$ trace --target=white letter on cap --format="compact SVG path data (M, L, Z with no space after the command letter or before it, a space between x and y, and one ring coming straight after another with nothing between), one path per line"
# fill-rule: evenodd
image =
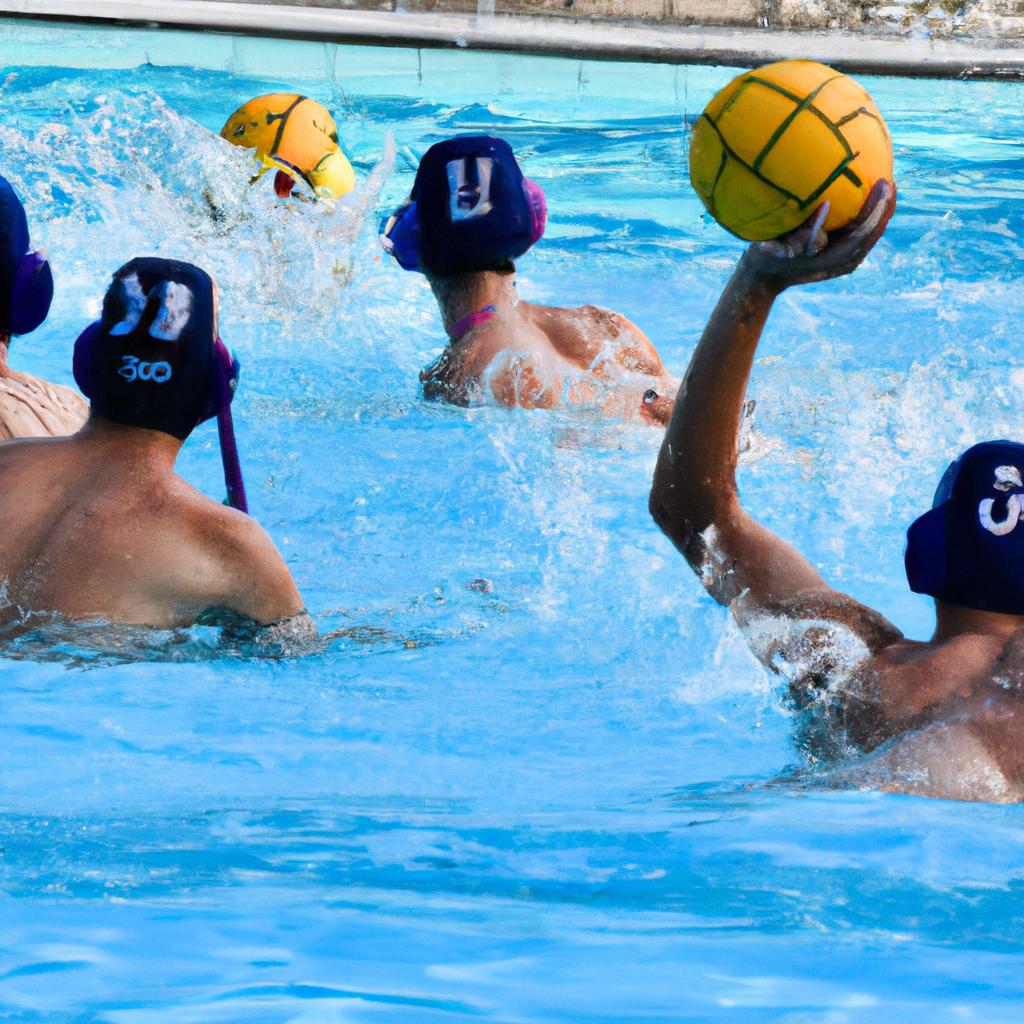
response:
M468 158L449 161L446 168L449 188L449 209L451 222L457 222L484 216L491 212L490 191L494 160L490 157L475 158L478 181L478 186L467 185L467 170Z
M110 334L114 336L122 336L130 334L137 328L146 304L146 297L142 290L138 275L133 273L127 277L119 279L117 283L121 285L124 301L127 308L123 319L110 330Z
M1001 521L994 520L991 514L994 503L993 499L984 499L979 505L978 513L981 526L989 532L997 536L1004 536L1012 532L1021 518L1022 510L1021 497L1015 494L1007 497L1007 511L1006 518Z
M186 285L175 281L163 281L154 291L161 297L161 304L149 332L150 336L158 340L167 341L177 341L182 331L187 327L192 309L192 292Z

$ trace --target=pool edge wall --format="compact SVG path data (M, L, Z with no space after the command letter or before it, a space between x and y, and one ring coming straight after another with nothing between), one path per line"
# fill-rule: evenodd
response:
M1024 46L832 33L702 27L657 26L522 16L487 16L344 10L197 0L90 0L88 14L81 14L81 0L0 0L0 29L6 34L12 26L70 25L119 27L129 39L139 31L151 39L155 28L179 37L202 33L202 46L186 45L195 66L213 70L238 69L238 48L232 40L268 38L329 44L482 50L579 59L748 67L775 60L809 56L853 73L950 78L1024 79ZM219 40L227 40L228 57ZM164 47L149 45L147 51Z

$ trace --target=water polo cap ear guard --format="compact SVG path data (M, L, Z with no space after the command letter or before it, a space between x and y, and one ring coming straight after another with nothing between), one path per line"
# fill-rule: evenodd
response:
M962 461L962 456L950 463L943 475L933 497L932 510L916 520L908 530L905 557L905 569L910 587L913 592L931 595L940 595L945 592L946 573L946 521L944 515L935 513L949 501L954 483Z
M547 208L546 197L541 186L529 179L523 178L523 184L530 206L532 222L531 241L531 246L540 240L544 233L547 219Z
M53 276L48 262L40 253L31 251L27 220L22 203L9 182L0 176L0 266L4 267L5 276L0 313L0 329L10 335L22 335L32 332L44 322L51 306L54 290Z
M395 258L401 267L408 271L419 271L419 246L420 228L416 202L410 198L391 215L381 221L379 236L380 243L385 252Z
M224 474L228 495L228 504L243 512L248 512L247 499L242 474L231 412L231 405L240 375L240 364L218 335L213 342L212 376L209 399L197 423L202 423L216 416ZM96 344L102 340L102 321L95 321L82 331L75 343L73 358L73 375L80 389L91 402L96 391L95 369L96 365Z
M1004 440L976 444L948 467L936 491L932 508L908 528L905 564L910 589L958 606L1024 616L1024 445Z
M24 335L32 332L44 322L49 312L54 292L54 282L49 262L39 252L30 252L21 257L15 270L9 300L7 330L10 335Z

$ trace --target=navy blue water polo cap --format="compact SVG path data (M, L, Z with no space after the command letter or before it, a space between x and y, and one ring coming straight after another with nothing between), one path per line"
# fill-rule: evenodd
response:
M910 589L957 606L1024 616L1024 487L1024 444L1002 440L980 443L970 448L948 467L935 494L932 509L914 522L908 530L905 563Z
M459 136L431 146L420 162L413 189L406 203L382 223L380 234L382 246L407 270L423 270L440 275L502 268L528 250L542 235L546 221L546 202L541 187L524 177L509 143L491 136Z
M30 251L30 240L27 219L21 200L8 181L0 175L0 331L9 335L28 334L42 324L48 314L54 293L54 282L49 264L38 252Z
M229 361L217 336L216 309L213 281L206 272L190 263L151 257L133 259L116 272L104 299L101 319L86 329L75 344L74 377L98 414L119 423L162 431L184 440L199 423L217 414L223 403L218 381L219 361ZM230 370L237 378L237 363Z

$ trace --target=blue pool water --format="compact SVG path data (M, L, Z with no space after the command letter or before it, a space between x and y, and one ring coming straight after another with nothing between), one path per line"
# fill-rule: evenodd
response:
M426 284L380 258L375 221L407 192L416 155L447 133L482 130L505 134L550 198L549 235L521 265L522 293L542 301L604 303L638 320L679 373L740 248L703 215L687 184L685 124L733 71L591 64L478 54L286 46L287 75L273 44L193 39L177 58L157 34L74 33L49 26L1 30L0 167L26 195L37 242L49 249L61 286L51 321L13 351L17 366L69 382L71 345L116 265L139 253L191 258L212 270L222 287L222 331L245 365L235 411L253 508L278 542L321 629L344 631L320 653L279 663L220 652L205 632L95 644L74 633L25 638L0 665L0 1020L81 1022L644 1021L1018 1021L1024 993L1024 819L1019 809L823 790L790 780L798 761L776 683L758 667L724 612L711 604L645 512L659 432L576 415L443 408L418 399L416 373L440 348L441 328ZM951 455L978 438L1021 434L1024 108L1020 85L865 80L889 121L896 147L901 209L869 262L851 279L786 294L775 313L755 371L756 433L740 481L749 507L808 552L828 577L920 637L929 629L929 606L902 582L902 537ZM293 84L333 107L364 188L337 212L275 202L270 187L249 191L245 159L211 134L246 97ZM182 473L214 495L222 490L213 429L203 427L185 450ZM224 50L223 64L198 71L207 46ZM101 71L36 66L44 49L52 61Z

